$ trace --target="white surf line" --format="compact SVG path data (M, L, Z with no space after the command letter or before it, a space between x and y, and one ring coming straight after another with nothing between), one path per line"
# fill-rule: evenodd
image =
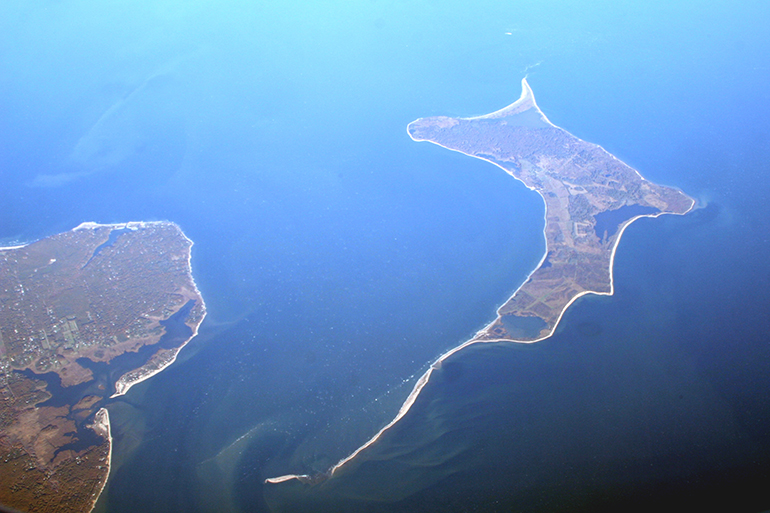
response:
M138 223L107 224L101 224L93 222L84 222L69 231L76 231L86 229L94 229L102 227L129 228L128 224L135 225ZM10 246L0 247L0 251L19 249L30 245L34 243L49 237L48 235L42 239L39 239L25 243L14 246ZM136 229L135 227L130 229Z
M89 229L93 230L104 227L110 227L114 229L129 229L134 231L143 228L160 225L174 225L190 244L187 260L190 278L195 293L200 299L204 312L200 321L196 326L189 339L175 351L173 358L164 366L134 382L129 383L120 393L113 394L110 399L124 394L133 386L157 374L173 364L182 348L197 336L200 326L206 318L207 311L203 297L195 282L191 264L193 242L176 223L169 221L130 221L132 222L103 224L94 222L83 222L70 231L76 231ZM113 439L111 435L111 427L108 409L100 408L95 415L91 429L108 439L109 447L106 465L108 470L97 493L95 491L89 512L93 511L99 498L106 487L111 469L111 464L113 449ZM20 249L39 241L33 241L28 243L15 246L0 247L0 251Z
M590 294L609 296L614 295L614 261L616 249L626 228L635 221L644 217L650 217L654 218L666 214L684 215L691 210L681 214L664 212L637 216L625 223L613 247L610 262L610 292L584 291L574 296L565 306L548 334L535 340L518 340L505 338L489 339L481 339L491 326L501 318L499 311L502 306L508 303L535 272L540 268L548 253L547 247L540 262L508 300L503 303L497 310L498 317L477 333L475 337L451 349L439 357L419 379L415 384L413 389L392 421L379 430L372 438L348 456L333 466L329 472L331 478L338 470L380 439L384 433L392 427L406 415L429 380L434 370L438 368L447 359L456 353L474 344L489 343L513 343L530 344L546 340L554 334L566 311L576 300L585 295ZM266 479L265 483L275 484L296 479L309 478L306 474L301 475L292 474Z
M291 475L286 475L278 477L265 479L265 483L275 484L296 479L300 480L311 477L305 474L300 475L294 474L289 474Z

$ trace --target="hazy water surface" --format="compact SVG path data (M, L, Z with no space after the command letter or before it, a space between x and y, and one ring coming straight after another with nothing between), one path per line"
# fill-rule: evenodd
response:
M522 508L545 511L587 508L696 493L706 504L739 477L747 497L766 508L756 486L769 472L766 380L767 272L768 57L764 5L678 2L653 8L604 2L482 3L324 2L271 6L248 2L164 1L147 4L66 1L6 2L0 9L0 238L5 243L31 240L88 222L171 219L195 242L192 267L210 312L199 334L173 366L110 405L115 440L113 473L100 506L107 511L222 511L370 509L416 511ZM678 186L706 206L686 217L645 220L628 229L618 252L615 297L580 300L552 340L526 347L499 345L472 348L448 361L402 423L345 475L320 487L261 487L265 477L325 470L389 421L417 377L435 357L480 329L543 256L542 199L491 165L409 139L404 127L415 118L434 115L471 116L491 112L515 100L525 73L548 119L586 140L600 144L654 182Z

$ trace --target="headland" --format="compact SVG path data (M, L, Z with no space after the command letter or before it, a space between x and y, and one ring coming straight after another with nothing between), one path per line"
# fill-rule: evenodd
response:
M167 222L135 222L122 224L84 223L72 230L27 245L0 249L0 444L0 503L22 510L91 511L108 478L112 448L108 410L103 407L109 397L124 394L132 386L171 365L179 351L196 333L206 313L204 301L194 282L190 264L192 243L175 224ZM123 375L115 382L109 377L117 372ZM167 336L173 322L174 337Z

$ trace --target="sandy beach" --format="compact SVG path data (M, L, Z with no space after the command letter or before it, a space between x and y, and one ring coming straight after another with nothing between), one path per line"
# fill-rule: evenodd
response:
M174 350L169 360L162 366L146 373L141 373L141 369L136 369L125 374L118 379L115 384L116 391L110 398L115 398L125 394L131 387L148 379L163 371L169 366L175 362L181 350L192 340L197 336L200 326L205 319L207 312L203 296L200 292L192 274L192 249L194 242L185 235L184 235L180 227L180 232L190 244L190 248L188 254L188 269L191 271L189 277L193 287L194 292L200 299L204 312L199 323L193 327L191 336L180 346ZM126 227L141 225L146 226L153 223L127 223ZM127 377L134 372L140 372L140 375L133 379ZM179 227L174 223L167 222L170 224Z
M299 480L310 477L307 475L299 475L293 474L272 478L265 479L265 483L275 484L295 479Z
M500 339L485 339L481 338L500 317L499 310L497 319L478 332L475 337L451 349L440 356L416 382L412 391L402 405L394 419L382 428L368 441L348 456L341 460L331 468L330 473L331 478L342 467L380 439L382 435L397 423L409 412L422 390L429 381L434 370L440 367L443 362L451 356L472 345L483 343L514 343L531 344L550 338L555 331L567 309L578 299L588 294L592 294L610 296L614 294L614 288L613 271L615 252L625 229L635 221L644 217L657 217L668 213L658 213L649 215L639 215L626 222L622 227L612 251L610 263L610 292L585 291L575 296L563 309L556 323L546 336L533 340L522 341L504 338ZM265 479L265 483L275 484L306 476L294 474ZM527 277L522 283L522 286L536 270L540 268L545 259L548 252L547 247L539 264ZM512 299L521 287L521 286L511 295Z
M22 245L12 246L0 247L0 251L13 250L22 248L30 244L20 244Z
M131 387L148 379L161 372L176 361L178 355L185 346L198 334L199 328L207 314L203 297L199 290L192 274L192 248L194 244L175 223L163 221L156 222L134 222L104 225L95 223L83 223L74 229L93 229L106 226L122 229L130 229L134 230L154 225L164 225L168 224L176 226L190 244L187 261L189 272L189 277L195 294L200 299L203 309L203 314L199 322L193 327L191 336L180 346L170 351L171 357L162 366L146 373L141 373L141 368L125 374L115 382L116 392L109 398L113 398L126 394ZM111 467L112 443L108 411L103 407L96 414L93 428L99 433L107 437L110 445L109 457L107 463L107 473L99 491L94 498L92 510L106 485ZM138 376L134 379L127 378L134 372L139 372Z
M497 318L482 329L472 338L442 354L417 381L393 420L377 432L374 436L348 456L342 459L330 469L330 476L334 476L337 471L379 440L382 435L406 415L429 380L434 370L440 367L445 360L469 346L480 343L497 343L504 342L529 344L542 341L551 337L561 321L567 309L579 298L589 294L609 296L614 295L614 261L617 248L627 227L639 219L646 217L654 218L666 214L684 215L695 207L695 200L684 213L662 212L635 216L619 225L617 238L612 246L609 263L609 292L585 290L573 296L562 308L555 323L545 335L532 340L518 340L511 338L490 338L492 328L501 318L501 308L512 300L532 276L545 262L550 249L546 231L548 214L546 200L541 191L528 185L505 168L492 160L449 147L432 140L414 138L409 128L420 119L407 125L407 132L410 138L417 142L428 142L459 153L491 163L522 183L529 189L538 193L544 204L544 225L543 236L546 242L546 248L538 264L513 293L497 310ZM504 117L534 108L546 123L555 128L563 130L549 121L536 104L534 95L525 77L522 81L522 94L517 101L493 113L469 118L455 118L463 120L491 119ZM266 479L265 483L278 483L298 478L295 474ZM606 155L616 160L618 159L599 146ZM644 179L638 171L634 170L640 179ZM451 123L453 118L449 118L446 123Z
M194 322L186 323L191 329L191 335L178 347L158 351L159 357L149 360L149 369L138 368L128 372L119 378L115 384L116 392L109 398L114 398L124 394L134 385L148 379L162 371L175 362L182 348L188 344L198 333L200 325L206 317L205 303L192 274L192 253L193 241L183 233L180 227L175 223L167 221L133 222L102 224L94 222L85 222L72 229L69 233L73 232L104 229L119 230L129 230L133 231L158 227L174 227L187 243L186 278L185 282L177 286L176 292L188 300L195 300L198 304L194 307L200 311ZM90 510L94 508L107 483L110 474L113 443L108 409L100 408L94 415L93 423L89 427L106 439L109 445L108 455L103 467L96 467L104 473L93 494ZM15 250L29 246L31 243L0 248L0 252ZM150 338L146 339L152 343L157 343L162 335L158 335L156 339Z
M94 420L94 424L90 427L99 434L107 439L109 446L108 456L106 461L107 471L97 492L94 493L93 500L90 510L92 512L98 500L105 488L108 480L110 471L113 446L113 440L111 434L111 429L108 411L104 408L100 408L95 415Z

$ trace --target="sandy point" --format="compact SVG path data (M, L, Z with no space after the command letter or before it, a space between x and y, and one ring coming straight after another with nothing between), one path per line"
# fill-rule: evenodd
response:
M292 480L296 479L299 480L306 479L310 477L309 475L301 474L303 475L292 474L288 475L280 476L278 477L265 479L265 483L275 484Z
M543 232L546 243L546 248L539 263L509 298L497 310L497 319L478 331L474 337L447 351L434 361L416 383L393 420L382 428L364 444L331 468L330 476L334 476L335 472L354 459L362 452L379 440L384 433L392 427L406 415L429 380L434 370L439 370L446 359L472 345L482 343L535 343L552 337L568 308L579 298L589 294L610 296L614 294L614 263L616 250L627 227L637 220L644 217L656 217L666 214L674 214L683 215L692 210L695 205L695 200L685 212L662 212L637 216L625 222L621 227L611 250L609 265L609 292L586 290L574 295L562 308L557 319L545 336L531 340L518 340L511 338L485 338L494 324L501 319L500 309L513 299L536 271L541 268L548 254L547 218L548 212L547 204L544 213L546 220ZM441 116L429 118L419 118L407 125L406 130L411 139L418 142L427 141L452 151L458 152L471 157L486 161L500 168L532 190L538 193L545 204L545 198L540 190L528 185L521 179L498 163L477 155L470 154L456 148L451 148L431 139L425 139L414 136L412 130L414 126L426 120L431 120L432 125L444 128L456 125L461 120L490 119L513 115L535 108L545 123L559 130L564 130L551 123L538 106L533 93L525 77L522 81L522 93L518 100L504 108L486 115L469 118L454 118ZM290 475L277 478L267 479L265 483L275 483L299 477ZM644 179L638 171L634 170L640 178Z

